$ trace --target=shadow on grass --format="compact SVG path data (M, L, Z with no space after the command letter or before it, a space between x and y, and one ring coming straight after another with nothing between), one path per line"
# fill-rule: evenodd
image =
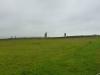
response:
M21 75L36 75L31 71L23 71L22 70Z

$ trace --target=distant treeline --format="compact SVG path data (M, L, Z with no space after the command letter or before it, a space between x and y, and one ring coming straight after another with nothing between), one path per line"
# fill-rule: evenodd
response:
M71 36L65 36L65 33L64 36L60 37L48 37L46 33L44 37L15 37L17 36L8 38L1 38L4 39L10 39L8 40L12 39L10 40L15 39L59 39L62 38L60 39L66 38L64 39L71 38L80 38L93 37L100 37L100 35L83 35Z

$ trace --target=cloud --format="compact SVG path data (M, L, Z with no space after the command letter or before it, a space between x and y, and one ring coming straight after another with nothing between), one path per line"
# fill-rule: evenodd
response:
M43 36L44 31L45 32L48 32L50 36L61 36L65 32L69 35L86 34L99 34L100 30L100 10L100 1L98 0L0 0L0 35L6 37L15 36Z

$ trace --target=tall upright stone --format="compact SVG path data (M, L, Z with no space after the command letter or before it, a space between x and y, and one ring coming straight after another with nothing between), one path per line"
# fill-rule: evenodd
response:
M47 38L47 32L45 32L44 37Z
M66 38L66 33L64 33L64 37Z

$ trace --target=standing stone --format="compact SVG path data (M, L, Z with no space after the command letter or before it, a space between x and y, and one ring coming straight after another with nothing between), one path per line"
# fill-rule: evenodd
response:
M44 37L47 38L47 32L45 32Z
M64 33L64 37L66 38L66 33Z

